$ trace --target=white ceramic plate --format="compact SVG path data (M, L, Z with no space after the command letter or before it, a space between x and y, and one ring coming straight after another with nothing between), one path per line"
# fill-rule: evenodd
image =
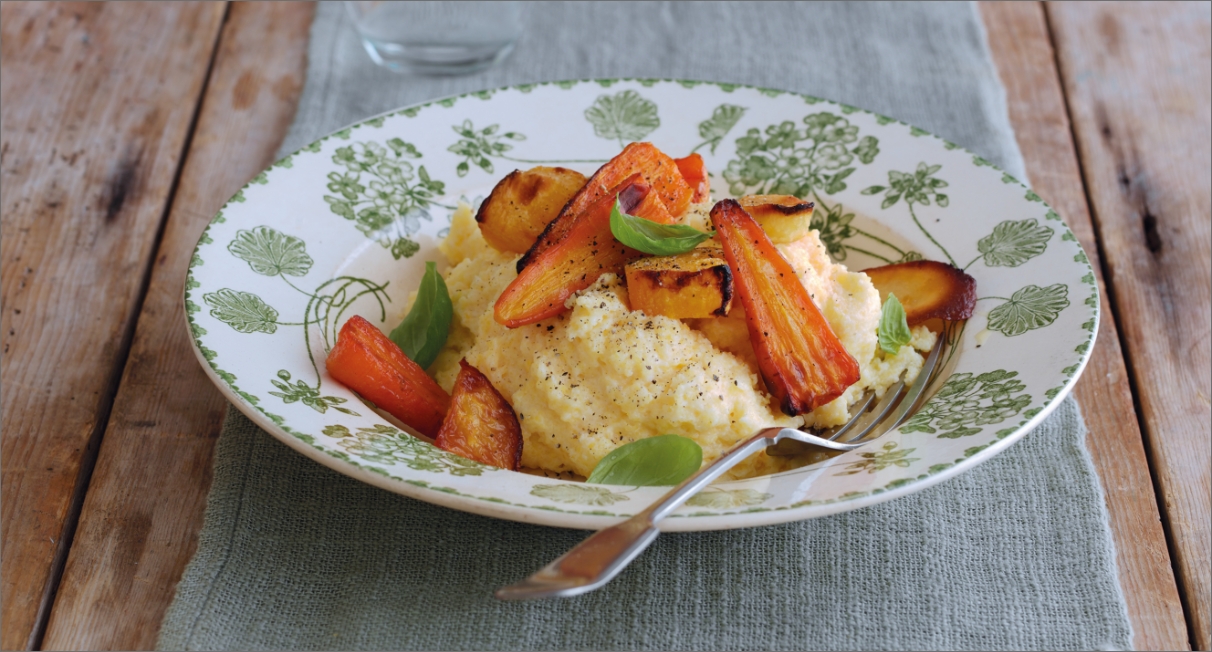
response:
M921 490L988 459L1034 428L1071 389L1089 356L1099 318L1097 287L1085 254L1059 217L1024 185L968 151L893 119L804 95L715 83L643 80L593 80L539 84L479 92L395 111L336 132L275 163L232 198L208 227L197 246L184 289L187 317L198 358L221 391L258 425L304 455L351 477L425 501L488 516L563 527L600 528L637 512L665 491L662 487L630 489L561 481L482 466L434 448L395 429L324 372L323 359L342 320L358 313L390 330L428 260L445 261L436 248L460 197L475 203L512 169L554 162L590 173L629 141L648 140L676 157L697 150L708 162L714 195L792 194L816 201L822 239L852 270L918 256L956 263L978 280L978 311L959 338L951 377L914 419L872 445L799 470L712 487L663 523L665 530L711 530L779 523L850 510Z

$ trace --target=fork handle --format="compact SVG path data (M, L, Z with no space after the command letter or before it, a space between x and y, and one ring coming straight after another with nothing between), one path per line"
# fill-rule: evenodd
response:
M610 581L655 540L659 533L657 523L725 472L753 453L773 443L783 428L767 428L757 433L711 464L701 469L678 485L653 504L626 521L598 531L527 579L495 591L495 597L505 600L520 600L572 596L591 591Z

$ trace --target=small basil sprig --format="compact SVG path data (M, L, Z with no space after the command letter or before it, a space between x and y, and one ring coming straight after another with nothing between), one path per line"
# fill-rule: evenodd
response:
M588 479L587 483L637 486L669 486L676 485L699 469L702 463L702 449L696 442L683 436L668 434L636 441L617 448L606 456L596 465Z
M447 340L453 315L453 306L445 282L437 271L435 262L426 262L426 270L421 281L417 297L410 311L403 321L391 332L390 337L410 359L426 369L435 359Z
M906 314L902 305L895 295L890 293L883 306L877 333L880 348L888 354L895 355L902 346L910 343L912 335L907 322Z
M714 236L715 232L706 233L685 225L671 225L661 224L627 214L622 211L617 196L610 217L610 227L615 238L623 244L647 254L664 256L684 253L693 249L700 243Z

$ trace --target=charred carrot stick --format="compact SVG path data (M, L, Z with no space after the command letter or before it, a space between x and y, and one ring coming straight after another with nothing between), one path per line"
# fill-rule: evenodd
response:
M512 281L499 297L494 307L494 317L497 322L512 328L534 323L557 315L565 310L564 302L574 293L590 286L604 273L622 273L627 263L643 254L618 242L610 230L610 216L616 196L624 212L656 221L667 215L664 204L639 174L635 174L591 205L561 240L543 252Z
M396 418L431 438L437 434L450 403L450 396L414 362L404 355L400 348L377 328L362 317L354 315L341 327L336 344L329 353L325 365L331 376Z
M695 152L685 157L674 161L687 184L694 190L690 203L699 203L709 196L710 188L708 174L702 157Z
M669 222L683 214L691 202L694 191L686 181L674 160L650 143L640 142L630 144L619 154L602 166L568 202L553 221L549 223L530 250L518 261L517 268L519 273L537 257L561 239L564 235L587 209L601 198L609 194L625 180L638 172L665 206Z

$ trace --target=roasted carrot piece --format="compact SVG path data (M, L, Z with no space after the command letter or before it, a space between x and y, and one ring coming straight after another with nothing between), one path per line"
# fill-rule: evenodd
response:
M622 211L648 219L650 212L663 213L664 205L637 173L629 178L611 193L603 196L591 205L559 242L545 251L520 273L501 294L494 307L494 317L497 322L512 328L534 323L557 315L565 310L564 302L574 293L590 286L604 273L621 273L628 262L643 255L639 252L618 242L610 231L610 215L617 195Z
M396 418L431 438L437 434L450 403L450 396L414 362L404 355L400 348L377 328L362 317L354 315L341 327L336 344L329 353L325 365L332 377Z
M934 319L957 321L969 319L974 311L976 299L976 280L961 270L943 262L920 260L888 265L864 270L880 293L882 302L886 300L889 293L895 294L903 306L910 327Z
M694 190L690 203L699 203L709 196L710 189L709 180L704 161L700 155L695 152L685 157L674 160L686 183Z
M451 406L435 439L435 445L441 449L486 464L509 470L518 470L520 463L523 441L519 422L512 408L478 369L461 360L459 373L455 382Z
M517 263L519 273L541 254L561 239L590 206L607 194L614 195L614 189L634 174L640 174L666 208L667 223L683 214L689 205L694 192L683 176L674 160L648 142L631 143L618 155L602 166L564 207L556 218L550 222L531 248Z
M735 200L727 199L716 204L709 215L722 243L725 256L734 275L735 289L745 310L750 339L768 390L779 402L785 414L795 415L810 411L835 399L860 378L859 365L844 348L798 278L793 268L781 255L757 222Z

